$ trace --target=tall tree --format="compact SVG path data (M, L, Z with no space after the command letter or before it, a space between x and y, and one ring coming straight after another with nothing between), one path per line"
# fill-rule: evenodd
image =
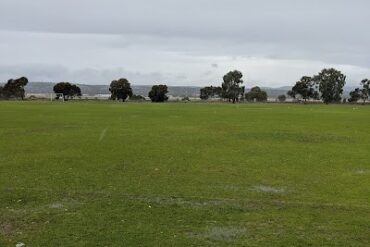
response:
M232 102L235 103L243 96L245 89L245 88L240 86L243 84L243 75L240 71L234 70L236 71L231 71L228 73L223 77L222 92L222 97L227 99Z
M152 102L164 102L168 100L168 98L166 94L168 93L168 89L166 85L154 85L148 95Z
M331 69L323 69L318 75L314 76L313 80L318 84L320 93L321 93L321 99L322 99L324 103L329 104L327 103L340 102L341 100L341 96L343 92L343 88L346 82L346 76L339 71L333 68L329 68Z
M350 97L348 100L349 102L354 103L358 102L360 100L361 96L361 90L358 88L357 88L353 91L352 91L349 93Z
M310 99L319 99L319 94L315 89L315 82L314 82L312 77L304 76L298 81L292 89L292 90L288 92L289 95L295 99L297 96L299 94L304 101L305 102Z
M353 91L350 92L350 97L349 102L357 102L360 100L362 100L364 104L368 100L370 92L370 80L366 79L365 79L361 81L361 84L362 88L357 88Z
M287 95L295 100L296 98L296 92L292 90L289 90L287 93Z
M364 104L369 98L370 92L370 80L368 79L363 79L361 82L362 89L361 90L361 98L363 101Z
M113 80L110 85L109 91L111 92L111 99L114 100L121 100L124 102L125 102L127 98L132 96L133 94L131 86L128 80L124 78L122 78L118 80Z
M5 98L19 98L23 100L25 97L25 87L28 83L28 79L25 77L20 77L22 78L14 79L9 79L7 83L0 89L0 97Z
M253 87L245 96L246 100L251 102L253 101L262 102L267 101L267 95L266 91L261 90L261 88L259 87Z
M81 96L81 89L76 85L72 84L68 82L60 82L55 85L53 89L54 93L63 95L63 99L67 101L69 99L73 99L73 97L77 96ZM59 96L57 96L57 99L59 99Z

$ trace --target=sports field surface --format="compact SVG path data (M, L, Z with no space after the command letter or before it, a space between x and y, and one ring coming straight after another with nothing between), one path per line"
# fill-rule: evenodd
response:
M246 104L168 103L163 104L141 103L87 102L4 102L0 103L0 246L12 246L23 243L27 246L370 246L370 106L335 105Z

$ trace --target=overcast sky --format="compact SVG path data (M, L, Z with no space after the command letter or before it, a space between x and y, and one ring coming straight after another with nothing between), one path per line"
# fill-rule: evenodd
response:
M201 86L221 83L223 74L235 68L242 71L248 86L259 85L272 87L291 85L302 76L315 74L324 67L336 67L347 75L349 85L358 84L361 79L370 77L370 43L369 20L370 0L184 0L7 0L0 0L0 81L25 75L32 81L66 81L89 84L108 84L114 79L125 77L133 84L143 84L166 83L170 85L192 85Z

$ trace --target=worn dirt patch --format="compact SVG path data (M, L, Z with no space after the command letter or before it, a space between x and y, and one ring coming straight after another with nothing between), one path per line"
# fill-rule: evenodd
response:
M15 231L16 230L15 227L12 223L8 222L2 222L4 223L0 223L0 234L4 236L8 236L13 235L13 234Z

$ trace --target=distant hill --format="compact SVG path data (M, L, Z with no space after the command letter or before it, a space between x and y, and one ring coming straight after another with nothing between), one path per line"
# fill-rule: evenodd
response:
M169 95L176 97L183 97L187 96L192 97L199 97L200 87L194 87L188 86L184 87L180 86L169 86ZM53 87L56 83L38 82L30 82L26 87L26 93L42 94L53 93ZM105 94L109 94L109 85L94 85L78 84L84 94L94 96L92 95ZM264 87L263 89L267 91L269 97L276 97L287 92L291 87L272 88ZM147 96L152 86L146 85L132 85L133 93L140 95Z
M52 93L55 83L37 82L30 82L26 87L26 93L30 94L34 93L35 94L45 94ZM169 86L169 95L176 97L192 96L195 97L199 95L200 87L189 87L173 86ZM109 89L109 85L95 85L77 84L81 89L83 94L91 96L101 94L110 94ZM147 96L152 86L138 85L132 85L133 93L140 95Z

